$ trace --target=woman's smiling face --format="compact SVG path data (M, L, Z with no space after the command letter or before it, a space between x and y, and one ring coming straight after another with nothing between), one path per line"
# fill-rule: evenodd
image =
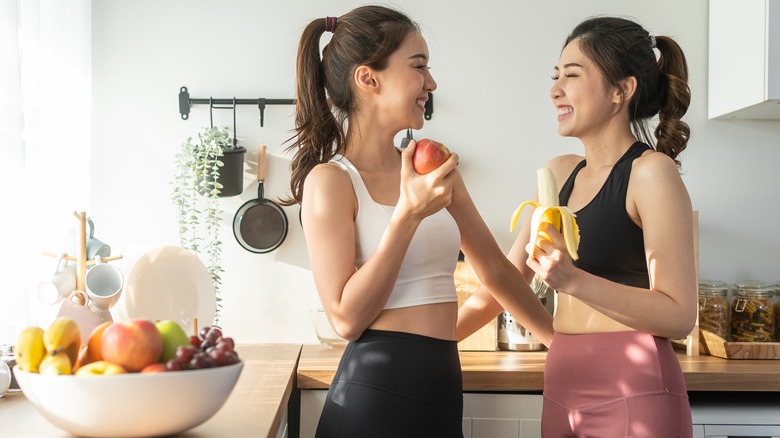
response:
M382 82L382 98L380 102L381 109L403 121L404 126L400 129L408 127L420 129L424 122L425 103L428 98L428 93L436 89L437 85L430 73L428 64L429 54L427 43L419 32L411 32L399 49L389 57L387 67L378 73Z
M550 92L552 102L556 109L558 121L558 131L561 136L566 136L582 138L601 132L613 118L619 107L620 99L614 87L607 86L604 77L592 60L585 55L580 49L579 39L575 39L568 44L561 53L558 64L554 67L553 82Z

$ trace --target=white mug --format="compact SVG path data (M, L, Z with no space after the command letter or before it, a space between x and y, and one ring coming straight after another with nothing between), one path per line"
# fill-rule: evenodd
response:
M55 269L50 278L38 284L38 298L44 304L48 305L55 304L62 301L66 297L76 288L76 279L77 277L75 264L69 265L64 253L60 253L57 258Z
M121 270L116 266L103 262L100 256L96 256L96 264L86 272L85 281L86 292L90 301L90 310L99 315L105 321L114 321L109 310L120 298L124 280Z
M110 256L111 252L111 247L99 239L94 237L95 226L91 218L87 217L87 224L88 226L86 238L86 260L92 260L98 258L96 257L106 258ZM79 254L79 244L76 230L71 230L70 237L71 255L77 257Z

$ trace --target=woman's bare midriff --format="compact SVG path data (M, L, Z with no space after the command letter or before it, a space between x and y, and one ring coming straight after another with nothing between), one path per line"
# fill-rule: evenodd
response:
M555 315L553 322L553 327L555 332L566 334L578 334L612 332L629 331L633 329L610 318L581 301L567 294L559 293Z
M406 332L446 340L456 340L455 328L458 308L456 302L450 302L384 310L369 327L369 329Z

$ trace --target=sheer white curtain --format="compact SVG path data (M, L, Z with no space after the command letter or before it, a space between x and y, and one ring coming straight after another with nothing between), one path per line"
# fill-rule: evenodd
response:
M0 0L0 183L2 190L0 201L0 297L0 343L13 343L18 332L24 325L37 322L38 303L34 293L39 282L52 272L55 260L41 256L42 251L62 251L69 232L77 223L71 212L75 210L88 211L90 198L91 78L91 0Z

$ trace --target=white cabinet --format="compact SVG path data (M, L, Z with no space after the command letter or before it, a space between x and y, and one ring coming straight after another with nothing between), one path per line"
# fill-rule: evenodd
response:
M463 434L464 438L541 438L541 417L543 396L539 394L508 394L486 393L465 393L464 398L464 421Z
M709 0L709 37L708 112L709 118L762 119L780 119L780 0Z
M463 434L464 438L541 438L541 428L540 424L542 407L542 395L530 394L464 393L464 403ZM321 414L327 392L323 390L301 390L300 438L313 438Z
M693 438L726 438L730 437L753 438L770 438L780 437L780 401L776 393L723 393L716 392L712 393L689 393L694 430Z
M327 394L327 390L301 390L300 411L300 438L313 438L315 434L317 425L319 421Z

